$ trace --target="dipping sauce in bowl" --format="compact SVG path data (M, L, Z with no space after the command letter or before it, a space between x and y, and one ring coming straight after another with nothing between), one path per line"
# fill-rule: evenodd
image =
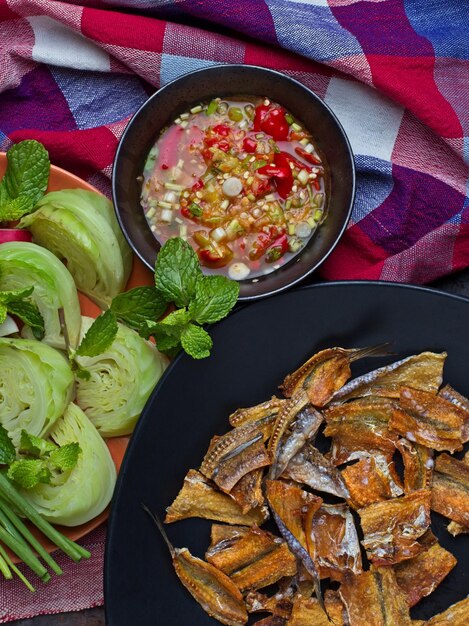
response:
M209 273L221 273L238 280L251 279L277 270L302 250L326 218L328 179L327 163L319 153L313 137L286 109L268 98L246 96L228 99L216 98L206 103L194 106L182 114L163 130L149 153L144 167L141 200L146 219L156 239L162 244L171 237L183 237L192 245Z

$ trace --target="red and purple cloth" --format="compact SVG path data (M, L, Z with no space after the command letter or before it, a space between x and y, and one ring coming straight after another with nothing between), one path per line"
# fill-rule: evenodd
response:
M49 150L52 162L81 176L107 193L115 148L130 116L157 87L184 73L214 64L243 63L275 68L299 80L319 94L336 113L352 142L358 173L358 189L352 220L340 244L320 271L327 279L377 279L424 283L469 265L469 14L463 0L103 0L0 0L0 148L7 149L11 142L33 137L43 142ZM58 599L60 588L43 593L32 603L18 602L4 584L0 588L0 622L31 614L65 609ZM101 580L83 567L63 577L64 590L76 588L74 610L102 602Z

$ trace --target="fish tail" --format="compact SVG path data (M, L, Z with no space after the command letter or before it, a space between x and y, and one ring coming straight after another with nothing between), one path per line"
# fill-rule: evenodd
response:
M368 357L387 356L393 354L389 349L392 343L388 342L384 342L373 346L369 346L362 348L358 348L351 351L350 362L352 362L362 358Z

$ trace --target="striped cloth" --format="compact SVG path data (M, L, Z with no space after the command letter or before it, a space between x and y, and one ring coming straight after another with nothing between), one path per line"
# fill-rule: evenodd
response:
M254 64L277 69L299 80L320 95L336 113L351 140L358 171L358 189L352 220L339 246L319 271L327 279L377 279L424 283L469 265L469 44L469 11L462 0L189 0L0 0L0 149L22 139L35 138L47 145L53 163L75 173L109 194L109 178L116 146L129 117L157 87L191 70L224 63ZM27 602L15 587L0 585L0 622L34 614L86 607L102 603L102 533L98 538L94 564L67 571L58 584Z

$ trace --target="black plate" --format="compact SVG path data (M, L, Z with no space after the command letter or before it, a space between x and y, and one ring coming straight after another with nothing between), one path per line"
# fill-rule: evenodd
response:
M212 329L214 349L209 359L197 363L184 355L176 359L150 399L134 434L120 474L114 498L107 542L105 570L105 607L108 626L207 626L219 623L207 616L178 581L163 541L140 505L143 501L163 519L165 509L177 495L188 468L198 468L212 435L228 431L227 417L235 408L253 405L271 396L285 375L309 357L315 350L330 346L355 347L390 341L399 356L428 350L448 352L444 378L463 394L469 395L467 368L469 361L468 321L469 300L426 289L385 283L349 283L319 285L293 291L245 307ZM412 612L414 618L426 619L467 595L469 571L469 537L462 535L454 539L446 532L446 520L435 514L432 526L441 543L457 556L459 563L433 594L422 601ZM190 519L167 526L168 533L175 546L187 546L196 556L202 556L209 542L210 521ZM386 363L390 358L361 361L354 371L360 373Z

